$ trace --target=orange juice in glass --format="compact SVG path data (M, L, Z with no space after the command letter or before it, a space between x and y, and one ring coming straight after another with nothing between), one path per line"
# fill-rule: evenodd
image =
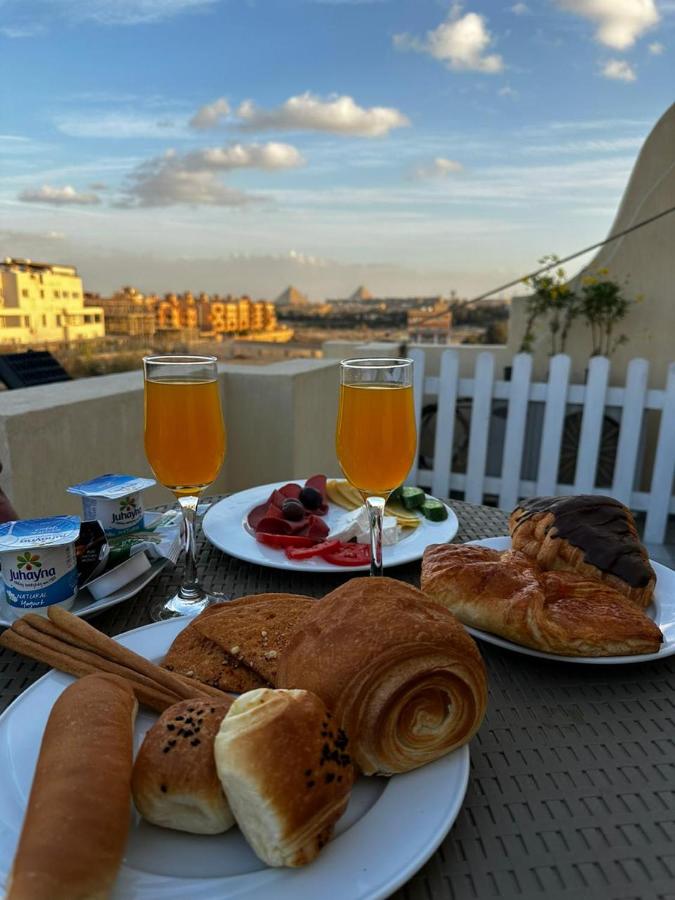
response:
M357 359L342 361L339 406L336 436L336 451L343 473L350 483L360 491L367 505L371 530L371 575L382 575L382 521L384 505L390 493L402 484L414 460L417 444L412 385L413 361L408 359Z
M215 357L167 356L144 358L145 390L145 449L148 460L158 481L173 492L179 501L183 515L185 538L185 571L183 583L177 594L151 613L156 620L199 612L212 603L225 598L206 593L198 582L195 555L195 519L199 496L216 477L224 461L226 445L225 431L217 378L217 361Z

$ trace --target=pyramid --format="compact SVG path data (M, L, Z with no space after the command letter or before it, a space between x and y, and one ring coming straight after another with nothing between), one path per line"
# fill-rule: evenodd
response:
M361 285L356 290L349 298L349 302L356 303L360 302L374 299L372 294L370 292L365 286Z
M299 291L294 286L290 286L278 296L274 302L276 306L284 307L286 306L295 307L308 305L309 301L307 297Z

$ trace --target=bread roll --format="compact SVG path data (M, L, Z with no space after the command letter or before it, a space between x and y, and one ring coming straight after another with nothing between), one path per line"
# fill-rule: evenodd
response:
M137 706L132 688L121 679L108 675L88 675L70 685L55 702L44 733L27 809L7 892L7 900L103 900L108 897L122 860L130 821L130 787L133 753L133 727Z
M301 866L315 858L332 834L335 823L346 809L354 776L346 737L319 698L305 691L283 691L262 688L247 693L236 699L222 723L215 741L215 760L220 779L239 827L258 856L270 866Z
M279 662L278 687L301 688L316 693L334 713L339 726L351 737L351 753L359 769L366 774L393 774L417 768L468 742L479 728L486 709L487 689L485 667L475 643L452 614L428 600L418 589L391 578L354 578L326 596L294 632Z
M139 812L147 821L159 826L197 834L215 834L227 831L235 822L220 784L214 763L213 742L221 723L231 704L231 700L184 700L175 704L165 711L146 734L134 765L132 780L133 799Z

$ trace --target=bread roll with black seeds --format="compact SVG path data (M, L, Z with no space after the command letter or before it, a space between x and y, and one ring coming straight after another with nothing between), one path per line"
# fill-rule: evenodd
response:
M263 688L245 693L235 700L221 725L214 744L216 768L238 825L257 855L270 866L300 866L312 861L332 836L334 825L346 809L354 778L346 735L336 727L335 721L317 695L301 690L275 690Z
M231 704L230 699L218 700L202 698L198 700L184 700L169 707L147 733L135 762L132 779L132 791L136 807L143 818L155 825L196 834L215 834L224 832L234 824L234 819L220 784L214 763L213 742L221 723Z

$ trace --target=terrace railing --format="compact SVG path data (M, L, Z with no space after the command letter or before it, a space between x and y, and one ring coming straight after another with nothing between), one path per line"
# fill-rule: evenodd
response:
M609 386L610 361L602 356L590 359L585 384L570 384L571 358L562 354L551 358L547 382L532 381L532 357L526 353L514 356L508 377L496 378L494 354L486 351L477 355L473 378L460 378L458 353L450 348L443 353L439 377L425 377L425 353L415 349L415 401L419 435L434 450L431 458L421 453L407 481L428 488L436 497L460 493L467 502L480 503L495 498L499 507L510 511L522 497L590 493L611 495L636 512L645 512L644 541L663 543L669 514L674 513L673 480L675 464L675 362L670 364L664 389L648 389L648 360L636 358L629 363L624 387ZM431 421L436 420L433 435L428 434Z

